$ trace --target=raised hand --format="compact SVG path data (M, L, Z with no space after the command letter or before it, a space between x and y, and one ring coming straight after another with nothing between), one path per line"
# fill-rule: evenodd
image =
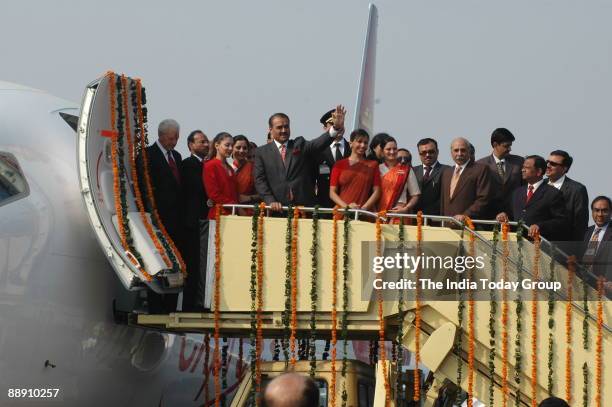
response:
M333 126L336 131L340 131L344 130L344 122L346 114L346 109L341 105L337 105L335 110L332 114L333 122Z

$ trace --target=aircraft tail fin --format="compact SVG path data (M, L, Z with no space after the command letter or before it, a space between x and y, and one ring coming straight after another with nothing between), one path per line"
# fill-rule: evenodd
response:
M374 4L370 3L369 8L369 15L361 66L361 70L354 115L354 129L363 128L372 136L373 127L375 94L375 77L376 55L378 17L378 12L377 8Z

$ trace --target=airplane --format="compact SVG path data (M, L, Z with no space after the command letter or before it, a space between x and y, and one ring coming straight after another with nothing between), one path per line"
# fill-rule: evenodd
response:
M138 272L121 275L116 261L124 257L114 240L112 252L100 245L100 231L91 223L77 169L82 163L78 155L79 119L82 111L79 105L39 90L7 82L0 82L0 369L0 405L21 406L44 402L50 405L208 406L214 403L212 379L205 385L212 361L206 365L205 347L213 348L203 335L177 335L125 325L121 312L139 309L143 301L144 284L137 280ZM375 6L371 5L355 114L355 127L373 128L374 78L377 14ZM239 339L232 338L227 341L228 359L227 385L223 393L229 398L246 371L248 346L244 340L242 353ZM357 343L350 348L351 357L367 360L367 346ZM270 357L272 342L268 340L266 357Z

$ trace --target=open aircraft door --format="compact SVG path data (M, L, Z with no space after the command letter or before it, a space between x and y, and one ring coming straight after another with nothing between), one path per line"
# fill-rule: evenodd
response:
M108 72L105 76L88 85L83 98L78 128L78 170L82 195L92 227L104 253L123 284L129 290L138 290L147 286L158 293L174 293L180 291L184 280L185 265L174 243L166 231L157 214L149 174L145 173L147 134L145 98L139 81Z

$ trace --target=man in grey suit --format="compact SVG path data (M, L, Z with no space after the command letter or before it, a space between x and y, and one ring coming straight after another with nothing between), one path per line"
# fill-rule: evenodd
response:
M581 242L588 226L589 212L589 205L587 189L584 185L567 177L567 173L572 165L573 159L566 151L560 150L556 150L550 153L547 161L546 174L550 185L560 190L564 197L569 223L569 237L572 242ZM571 245L567 245L568 254L577 254L576 246L570 249Z
M480 159L476 162L486 165L489 170L492 186L492 190L494 194L487 210L487 217L492 217L501 212L509 212L511 209L511 200L513 191L523 184L521 170L524 159L519 156L510 154L512 145L516 138L512 134L507 128L496 128L491 135L491 145L493 150L490 155Z
M417 144L417 148L422 165L415 166L413 169L421 190L421 196L415 208L416 212L420 210L426 215L440 215L440 203L441 187L440 178L443 170L449 167L438 162L439 151L437 141L431 138L423 138Z
M307 141L302 137L290 140L290 124L289 117L283 113L273 114L269 119L269 130L273 141L257 149L255 153L254 174L254 181L257 192L274 211L280 211L283 205L296 205L313 206L316 202L311 165L314 155L329 147L337 133L344 130L344 120L346 112L343 106L338 105L333 115L334 122L328 131L315 139Z

